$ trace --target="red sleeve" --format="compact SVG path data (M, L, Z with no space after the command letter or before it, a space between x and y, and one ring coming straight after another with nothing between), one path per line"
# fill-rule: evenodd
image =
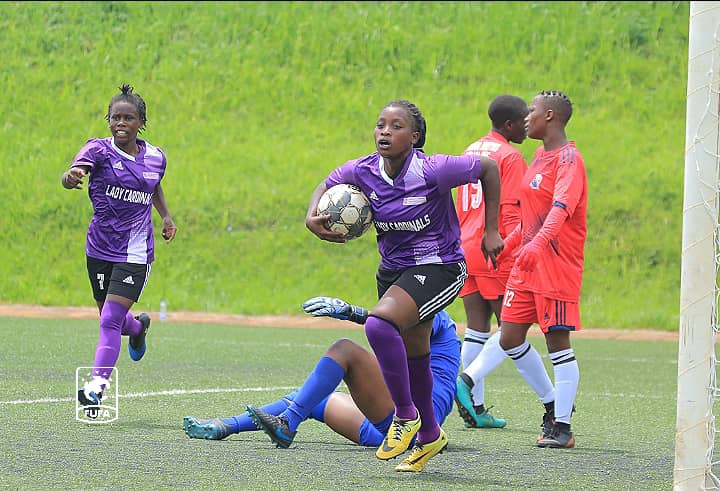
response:
M568 215L565 209L560 206L553 206L547 216L541 228L531 242L537 242L540 244L545 245L557 236L562 226L568 218Z
M553 197L553 206L560 206L566 211L568 216L572 215L575 209L578 204L583 191L584 182L582 173L583 167L578 165L576 159L580 159L579 155L575 153L570 158L562 160L557 167L556 180Z
M522 179L527 169L527 166L522 154L514 152L503 159L500 166L501 177L500 220L501 228L501 233L508 234L520 223L520 217L519 196Z
M502 204L500 208L500 215L501 231L503 236L509 234L520 222L520 209L519 205L514 203L515 204Z
M522 179L527 170L527 166L524 159L520 153L513 153L502 160L499 166L501 182L501 191L500 204L518 204Z

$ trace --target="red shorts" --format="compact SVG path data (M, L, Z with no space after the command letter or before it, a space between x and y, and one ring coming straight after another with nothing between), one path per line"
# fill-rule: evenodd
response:
M502 279L494 277L484 276L470 275L465 281L464 285L459 294L459 297L463 297L475 293L479 293L482 298L486 300L497 300L501 299L505 292L506 282L507 278Z
M506 289L502 306L501 321L519 324L538 323L543 333L560 330L571 331L577 331L581 330L579 304L550 298L528 291Z

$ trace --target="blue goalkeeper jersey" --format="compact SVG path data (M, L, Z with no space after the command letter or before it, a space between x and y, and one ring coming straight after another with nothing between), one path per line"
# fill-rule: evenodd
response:
M446 418L452 411L456 392L456 379L459 373L461 358L460 352L461 342L456 332L456 325L447 312L443 310L435 314L430 341L430 363L433 376L433 402L436 418L439 424L443 423Z

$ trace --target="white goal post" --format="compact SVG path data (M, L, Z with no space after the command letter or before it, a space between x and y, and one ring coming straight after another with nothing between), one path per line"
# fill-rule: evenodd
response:
M715 340L718 329L718 266L720 259L718 216L718 199L720 151L719 147L720 47L720 2L691 1L690 5L685 159L679 335L677 407L673 488L679 490L719 489L718 464L714 457L714 449L717 436L713 406L717 398Z

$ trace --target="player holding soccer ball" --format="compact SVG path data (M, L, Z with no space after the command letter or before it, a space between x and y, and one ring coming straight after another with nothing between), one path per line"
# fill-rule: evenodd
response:
M412 462L426 461L447 446L447 437L435 418L432 401L433 380L430 365L430 340L434 315L453 302L463 285L467 271L460 243L460 229L453 202L452 189L468 182L481 182L486 198L486 223L482 245L484 253L494 263L503 246L498 230L498 212L500 187L497 163L490 158L473 156L426 155L422 150L426 135L426 121L415 105L405 100L396 100L387 104L380 113L373 130L376 152L347 162L333 171L312 193L306 217L306 227L323 241L344 242L343 235L327 230L324 224L328 218L317 214L318 201L327 188L343 183L356 185L370 199L381 261L376 277L379 300L370 313L365 324L367 338L376 355L385 381L395 405L395 415L386 437L375 453L379 459L389 460L405 452L417 433L417 440L410 456L395 469L408 470Z
M490 337L491 319L494 313L499 325L503 297L507 280L514 261L512 256L503 254L496 268L491 268L481 253L479 240L483 229L485 212L482 186L478 183L470 183L457 188L457 211L460 223L462 244L468 268L468 277L458 296L462 298L467 320L461 352L462 365L465 369L483 351L487 363L496 368L507 356L499 346L499 331ZM521 153L510 142L521 144L526 138L525 119L528 113L527 103L521 98L513 95L501 95L494 98L487 110L493 128L488 134L470 145L463 153L490 157L498 162L501 184L499 231L502 237L506 237L520 221L519 200L519 187L527 165ZM477 428L503 428L507 422L490 414L484 405L484 381L481 377L472 385L472 389L458 391L457 407L466 427ZM463 380L459 380L462 389Z
M189 437L218 440L239 432L263 429L279 448L288 448L294 440L300 423L310 418L323 422L339 434L360 445L376 447L380 445L393 419L394 405L383 379L375 356L350 339L339 339L332 344L299 389L274 402L261 407L248 406L248 412L228 418L203 420L190 416L184 417L184 430ZM435 416L440 425L452 410L455 388L455 378L459 368L460 342L455 331L455 324L445 310L434 315L430 343L430 364L433 378L432 401ZM314 297L303 304L304 310L314 316L328 316L363 324L367 317L367 310L347 303L340 299L328 297ZM413 471L423 469L425 459L405 465L402 470ZM349 394L335 390L343 379L348 387Z
M139 298L147 282L154 257L154 241L151 214L153 204L162 218L162 235L169 244L176 235L176 227L170 214L160 182L165 174L166 158L162 150L136 137L146 126L146 102L128 85L122 85L121 92L111 98L106 117L112 137L90 139L76 155L70 169L62 175L62 185L67 189L80 189L84 177L89 176L88 193L95 212L89 226L86 243L87 269L94 296L100 313L100 331L94 359L92 378L78 393L78 399L82 405L99 405L110 374L110 369L115 366L120 351L121 335L129 336L129 352L132 359L139 362L146 350L146 334L151 320L145 312L133 317L129 310Z
M566 138L565 128L572 114L572 104L567 95L558 91L542 91L532 100L527 121L528 137L544 141L523 178L520 190L521 222L505 240L505 249L500 257L512 254L516 258L508 280L502 308L500 346L513 361L523 377L541 398L545 406L541 433L536 442L539 447L570 448L575 442L570 422L579 380L579 369L570 341L570 332L580 330L579 300L584 262L584 247L587 230L587 181L584 160L574 144ZM544 335L554 371L554 387L550 380L540 356L526 340L527 331L533 323L538 323ZM487 375L482 353L458 378L458 394L463 388L463 381L473 383Z

